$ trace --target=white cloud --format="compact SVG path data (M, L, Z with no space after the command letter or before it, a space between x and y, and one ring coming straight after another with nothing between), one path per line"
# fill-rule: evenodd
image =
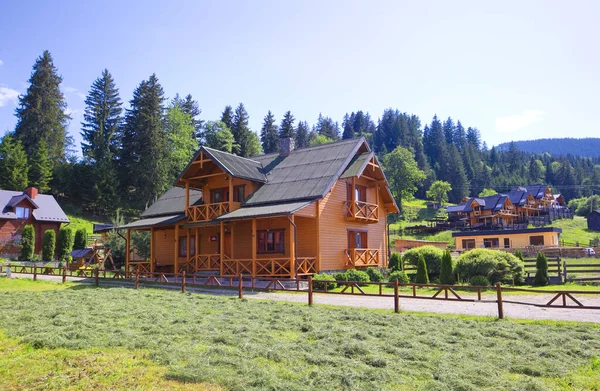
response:
M11 89L7 87L0 86L0 107L2 107L6 105L10 102L17 103L19 95L19 92L15 90Z
M1 67L4 63L1 59L0 61L0 65Z
M78 96L82 99L85 99L86 95L78 90L77 88L71 87L65 87L64 90L67 93L74 94Z
M527 127L537 122L541 121L544 113L542 110L525 110L519 115L514 115L498 118L496 118L496 131L502 133L512 133L518 131Z

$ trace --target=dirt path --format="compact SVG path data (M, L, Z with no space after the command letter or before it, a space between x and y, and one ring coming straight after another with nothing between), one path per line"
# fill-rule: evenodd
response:
M494 295L485 295L482 302L448 301L407 298L400 297L401 311L447 314L455 314L498 317L498 308L496 302L486 302L486 299L495 300ZM600 323L600 310L583 309L543 308L529 305L513 304L504 302L504 314L506 318L587 322ZM335 294L324 294L314 293L314 303L330 305L393 310L393 297L356 296ZM267 292L256 292L244 291L245 298L289 302L307 303L307 293ZM552 298L554 294L519 295L511 294L504 297L505 301L518 301L541 304L547 303ZM237 291L229 289L208 289L187 287L189 291L226 296L237 296ZM584 305L600 306L600 296L584 296L575 296ZM101 279L100 284L104 286L133 286L130 281ZM46 276L38 275L38 279L60 282L61 276ZM93 283L93 279L79 278L68 278L68 282ZM179 289L176 285L167 286L153 285L155 287ZM23 274L16 275L12 277L25 278L32 278L32 276Z

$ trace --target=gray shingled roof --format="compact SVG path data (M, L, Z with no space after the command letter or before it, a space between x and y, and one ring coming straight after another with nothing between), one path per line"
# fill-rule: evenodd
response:
M249 206L315 199L323 197L349 163L359 149L364 143L364 138L343 141L295 150L289 156L281 156L277 153L259 156L251 158L261 163L268 181L252 194L246 201L245 205Z
M163 216L148 218L141 219L125 225L119 227L119 229L136 229L149 228L154 226L167 225L171 225L185 219L187 217L183 214L179 214L177 215Z
M52 195L38 194L33 201L33 207L32 216L36 221L57 222L69 222L68 218L55 199ZM22 192L4 190L0 190L0 209L1 207L0 219L8 219L13 220L17 218L12 206L16 205L15 200L30 199L27 195ZM21 198L24 194L26 197Z
M156 201L147 208L141 215L142 218L146 218L160 216L180 214L185 213L186 201L185 188L173 187L165 193ZM190 205L193 205L202 199L202 192L197 190L190 189Z
M344 171L340 177L341 179L350 178L361 174L364 170L369 161L373 156L373 152L366 152L359 154L355 155L348 166Z
M218 217L215 219L218 221L224 221L258 217L285 215L295 212L311 204L311 201L305 201L301 202L296 202L280 204L259 206L248 206Z

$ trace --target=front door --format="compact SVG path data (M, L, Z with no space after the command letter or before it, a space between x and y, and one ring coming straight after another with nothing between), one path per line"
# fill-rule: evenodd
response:
M233 257L232 256L231 251L231 233L225 233L224 244L224 254L229 258Z

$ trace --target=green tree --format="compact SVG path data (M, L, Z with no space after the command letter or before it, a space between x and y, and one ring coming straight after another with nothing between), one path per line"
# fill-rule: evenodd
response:
M57 243L56 250L58 260L62 262L72 251L74 243L73 232L69 227L64 227L59 230Z
M199 117L202 112L197 101L194 100L191 94L189 94L184 98L180 98L179 94L176 94L174 98L172 99L171 106L179 106L182 111L189 116L190 121L189 123L194 129L194 137L198 143L200 139L204 122Z
M327 144L333 142L334 142L334 140L322 134L318 134L314 136L316 137L311 138L308 145L313 146Z
M388 269L391 271L402 270L402 262L400 253L394 252L390 255L388 266Z
M342 139L351 139L355 137L354 126L354 118L351 118L346 112L342 125L343 131L342 135Z
M446 250L442 258L440 273L440 284L452 285L456 282L454 276L452 258L450 251Z
M233 135L228 127L222 122L216 122L208 121L204 127L204 142L207 147L230 153L239 153L239 146L235 142Z
M87 244L88 240L87 231L85 228L81 228L76 231L74 241L74 248L77 249L83 249L87 248Z
M235 110L231 130L234 137L235 141L239 146L239 155L243 157L252 156L252 152L255 152L255 145L253 144L255 140L251 136L252 132L249 127L249 116L243 104L241 102Z
M538 252L536 260L536 272L533 283L534 286L544 286L549 284L548 269L548 262L546 256L542 252Z
M309 126L307 122L305 121L300 121L296 130L296 138L295 140L296 148L303 148L308 146L309 144Z
M417 265L417 270L416 275L415 282L419 284L428 284L429 282L429 277L427 269L427 265L424 256L420 253Z
M170 179L175 180L187 165L197 149L198 145L195 136L195 130L192 117L188 114L176 103L168 108L165 122L168 141L169 155L168 159L171 164L171 168Z
M44 232L43 240L42 255L42 260L45 262L53 262L54 258L56 239L56 234L53 229L49 229Z
M70 119L69 115L65 113L67 106L65 99L60 89L62 78L58 75L58 71L53 62L51 54L46 50L36 61L29 81L30 85L26 93L19 98L19 106L16 110L17 123L15 129L15 138L21 141L28 156L32 156L39 148L40 143L45 143L52 166L57 163L65 160L66 150L70 143L67 133L67 124Z
M232 106L228 105L229 106L226 106L221 116L220 122L223 122L228 129L233 129L234 113Z
M460 155L456 146L452 144L447 148L448 152L448 159L446 168L442 171L446 173L446 178L450 183L452 187L449 194L449 200L452 202L457 203L461 201L463 197L467 196L469 193L470 182L465 171L462 158ZM440 178L444 179L441 175Z
M295 119L291 112L292 111L287 111L284 115L280 127L279 136L280 138L284 137L288 137L295 138L295 130L294 125Z
M398 147L390 153L384 156L383 165L393 194L399 201L400 208L402 208L402 199L408 200L411 199L417 190L417 186L426 178L425 173L419 169L411 151L402 147Z
M28 184L28 168L27 156L22 146L20 141L15 141L10 134L6 134L0 143L0 188L19 191L24 190Z
M34 253L35 247L35 233L33 225L24 225L21 235L20 243L21 249L19 259L21 261L28 261L32 259Z
M450 183L443 181L438 180L432 183L429 189L426 193L426 196L441 205L448 201L448 192L452 190Z
M261 130L261 137L260 135L263 150L267 154L277 152L279 147L279 141L278 128L275 122L275 118L271 111L268 111L267 115L264 118L263 124Z
M339 133L340 133L339 128L339 123L335 122L329 117L325 117L320 113L315 127L315 130L317 134L325 136L330 139L334 141L338 140L340 138Z
M33 153L31 157L29 171L29 182L30 186L37 187L40 192L46 192L50 190L50 184L53 174L52 164L45 141L39 141L38 148Z
M484 197L491 196L497 194L497 193L498 192L493 189L484 188L478 195L480 197Z
M251 131L248 134L246 144L246 153L248 157L257 156L262 154L263 152L260 140L257 134Z

